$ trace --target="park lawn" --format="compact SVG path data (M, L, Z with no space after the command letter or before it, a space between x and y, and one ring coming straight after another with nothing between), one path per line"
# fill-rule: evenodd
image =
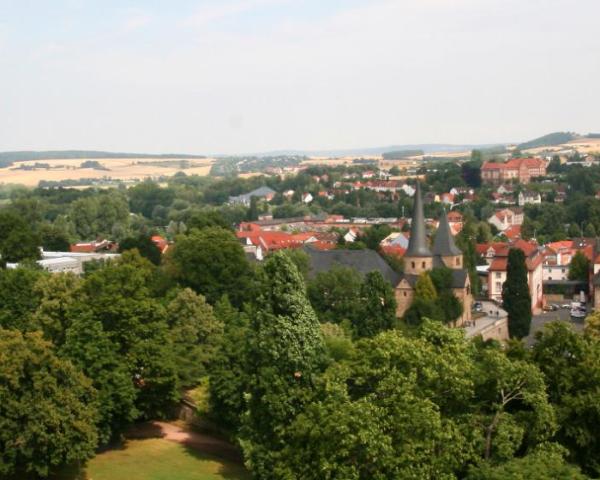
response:
M87 480L246 480L250 478L245 469L240 465L195 452L176 442L160 439L147 439L145 440L129 440L123 449L110 450L99 454L89 462L86 471Z

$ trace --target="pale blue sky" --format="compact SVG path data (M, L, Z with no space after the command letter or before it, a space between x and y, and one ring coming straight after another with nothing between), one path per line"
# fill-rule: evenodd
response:
M77 148L151 152L230 153L294 148L305 149L346 148L425 142L481 143L521 140L558 130L600 131L600 35L596 34L600 10L599 0L140 0L0 0L0 150Z

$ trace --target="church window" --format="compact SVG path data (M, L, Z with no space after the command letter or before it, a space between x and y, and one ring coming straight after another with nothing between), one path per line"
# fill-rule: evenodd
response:
M455 263L456 261L456 265L459 266L460 264L460 259L461 258L457 257Z
M422 262L422 268L425 269L426 267L426 262Z
M410 263L412 264L411 265L414 270L416 266L414 261Z

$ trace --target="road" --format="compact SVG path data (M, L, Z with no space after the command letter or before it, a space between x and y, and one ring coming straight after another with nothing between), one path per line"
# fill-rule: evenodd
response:
M550 312L545 312L541 314L533 316L532 321L530 335L524 339L526 344L531 347L535 341L535 333L543 329L544 325L553 321L561 321L569 324L577 331L583 331L584 319L572 319L570 316L570 309L559 309L558 311Z

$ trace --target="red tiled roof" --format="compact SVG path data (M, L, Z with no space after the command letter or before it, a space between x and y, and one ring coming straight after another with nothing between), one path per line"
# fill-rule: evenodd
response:
M509 227L502 233L510 240L514 240L520 237L521 233L521 225L513 225Z

